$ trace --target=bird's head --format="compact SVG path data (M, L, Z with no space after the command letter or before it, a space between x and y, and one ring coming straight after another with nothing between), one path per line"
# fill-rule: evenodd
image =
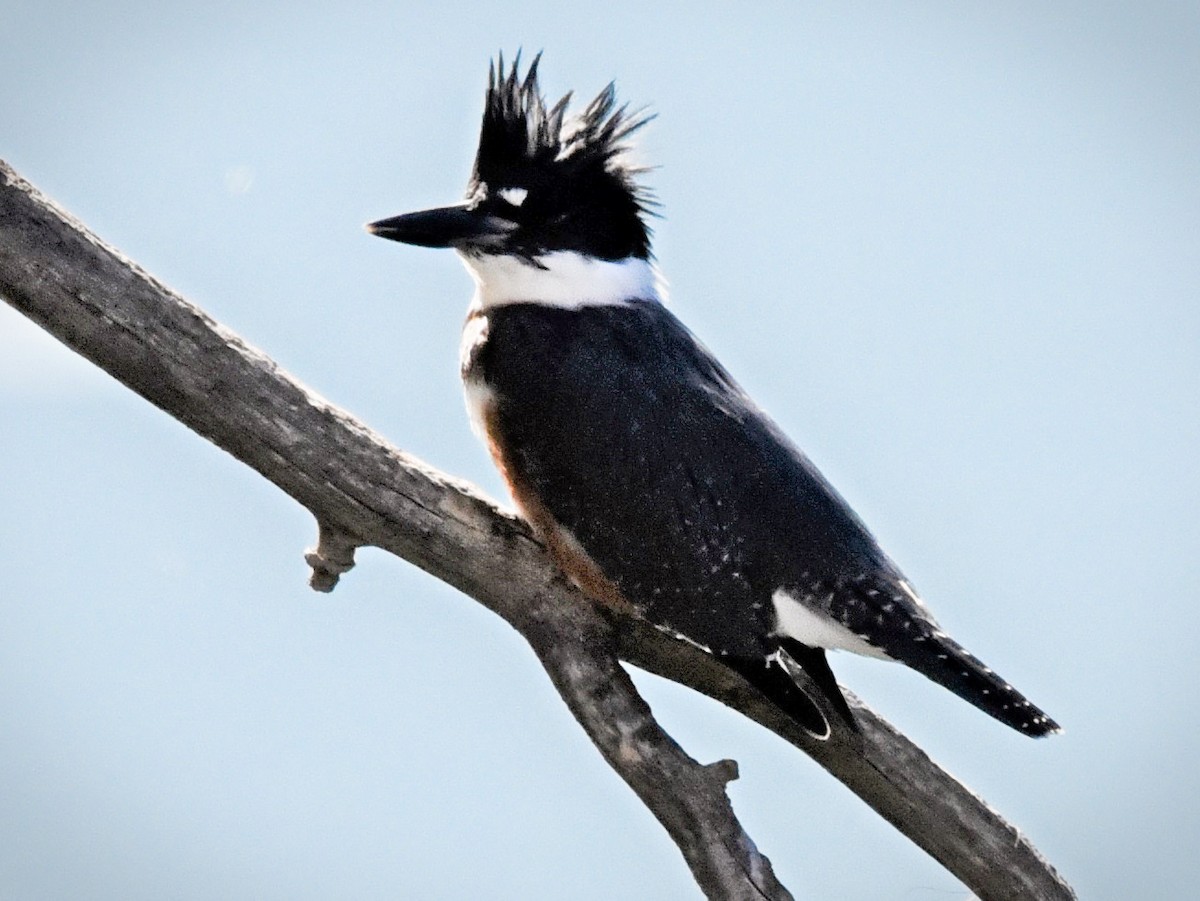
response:
M538 55L521 79L518 59L507 72L502 57L490 70L478 150L464 203L411 213L370 223L367 228L372 234L409 244L457 249L468 263L503 256L537 268L551 254L566 252L599 261L650 260L650 231L644 220L652 201L636 180L640 170L627 162L628 137L650 118L617 105L611 83L578 114L568 115L569 94L548 107L538 87Z

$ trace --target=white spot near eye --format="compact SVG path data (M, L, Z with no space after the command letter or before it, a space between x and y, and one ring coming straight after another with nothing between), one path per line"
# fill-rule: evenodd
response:
M506 187L498 190L497 193L499 197L514 207L520 207L528 196L528 189L521 187Z

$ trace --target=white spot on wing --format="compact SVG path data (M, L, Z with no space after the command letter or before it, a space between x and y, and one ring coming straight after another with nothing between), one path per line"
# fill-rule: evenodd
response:
M538 303L571 309L588 306L623 304L633 300L662 301L665 291L658 271L648 260L632 257L615 261L601 260L572 251L558 251L539 256L536 264L515 256L492 254L460 254L477 285L473 308L485 310L491 307L514 303Z
M899 585L902 590L920 610L928 613L928 608L923 600L906 580L900 580Z
M711 648L696 641L684 634L664 625L656 625L656 628L660 631L699 650L711 655L713 652Z
M848 650L861 655L890 660L888 655L827 615L817 612L782 588L775 591L772 596L775 608L776 620L774 630L775 634L787 636L811 647Z

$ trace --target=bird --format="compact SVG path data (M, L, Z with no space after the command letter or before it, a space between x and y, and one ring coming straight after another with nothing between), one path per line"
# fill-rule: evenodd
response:
M919 594L845 501L805 455L666 305L665 288L652 253L649 219L658 203L643 183L646 169L634 163L632 136L654 116L618 103L612 82L577 112L570 93L549 105L539 85L540 52L521 75L520 53L507 68L502 54L490 66L478 145L464 202L373 221L369 233L408 245L455 249L476 284L461 337L460 360L468 411L519 509L564 575L595 602L633 616L701 649L738 674L813 737L827 739L840 719L854 734L861 729L826 659L832 649L903 663L1022 734L1038 737L1061 731L1056 722L944 632ZM809 676L820 697L811 697L794 675L799 668Z

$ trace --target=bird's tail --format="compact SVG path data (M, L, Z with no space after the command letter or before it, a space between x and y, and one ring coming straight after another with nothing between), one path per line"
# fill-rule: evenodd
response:
M836 581L832 584L813 586L813 595L828 590L830 602L835 602L836 609L829 611L835 620L888 657L907 665L1018 732L1035 738L1061 732L1059 726L1011 685L941 630L912 588L904 579L885 577Z
M1062 731L1059 725L981 661L944 633L932 631L923 637L887 649L890 657L909 666L1018 732L1033 737L1044 737ZM827 738L831 731L829 712L856 731L859 727L826 660L824 651L784 638L778 651L764 660L727 661L751 683L808 732L818 738ZM792 677L789 667L797 664L812 678L824 700L811 697Z
M936 630L914 640L887 648L888 654L946 688L994 718L1023 734L1033 737L1042 737L1061 732L1061 727L1028 699L976 657L944 633Z

